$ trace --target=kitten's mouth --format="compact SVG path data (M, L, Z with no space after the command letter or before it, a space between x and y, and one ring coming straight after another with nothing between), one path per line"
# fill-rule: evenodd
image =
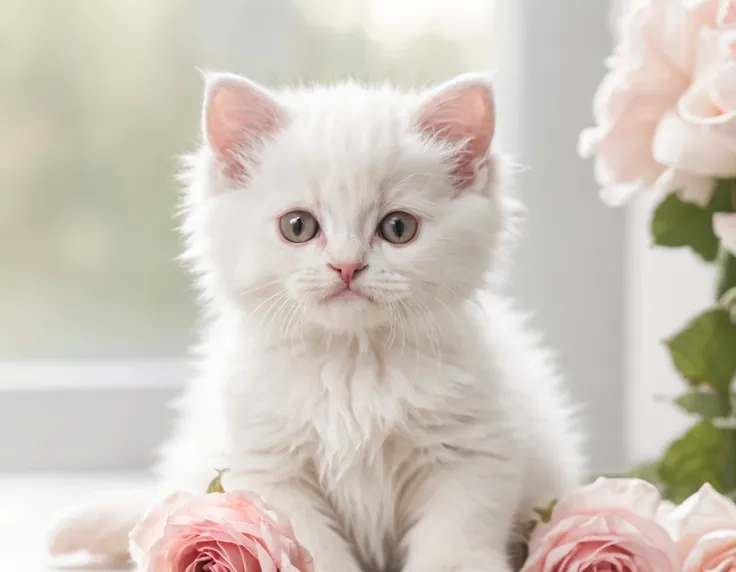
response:
M346 287L337 290L325 297L322 301L323 303L338 302L347 302L355 300L365 300L371 302L371 298L359 291L351 288Z

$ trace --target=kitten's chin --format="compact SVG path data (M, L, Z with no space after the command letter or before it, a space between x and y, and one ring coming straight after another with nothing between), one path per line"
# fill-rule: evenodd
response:
M344 291L312 304L307 305L304 311L304 317L309 321L325 329L336 332L358 332L379 327L388 321L389 315L385 308L366 296L348 291Z

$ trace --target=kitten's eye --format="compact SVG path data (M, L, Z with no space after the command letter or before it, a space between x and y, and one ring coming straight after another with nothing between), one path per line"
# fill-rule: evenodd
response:
M282 236L288 241L294 243L303 243L308 241L315 237L319 230L319 225L315 217L311 214L305 211L293 211L283 215L279 220L279 226Z
M405 244L409 242L416 236L419 225L417 218L407 212L399 211L395 211L386 215L379 224L378 229L378 234L385 240L394 244Z

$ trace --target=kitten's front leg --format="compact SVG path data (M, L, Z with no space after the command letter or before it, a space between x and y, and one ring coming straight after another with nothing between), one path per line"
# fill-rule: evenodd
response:
M266 503L280 510L290 521L297 539L310 553L314 560L314 568L316 572L362 572L347 542L340 534L338 521L332 508L314 483L303 480L274 481L255 478L251 475L234 473L227 475L227 489L250 490L262 496Z
M408 507L408 518L415 523L404 539L407 557L403 572L512 572L508 560L507 547L520 488L521 477L510 463L494 459L478 458L445 465L436 465L429 470L429 476L421 482Z

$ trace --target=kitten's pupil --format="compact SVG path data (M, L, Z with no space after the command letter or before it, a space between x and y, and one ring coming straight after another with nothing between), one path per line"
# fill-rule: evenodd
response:
M300 237L304 229L304 222L302 218L297 216L292 218L290 222L292 229L292 231L296 237Z
M297 243L303 243L307 242L316 236L319 230L319 225L314 216L307 212L303 211L292 211L283 215L279 220L279 226L281 234L288 242Z
M405 244L409 242L416 236L419 222L413 215L403 211L395 211L386 215L381 221L377 230L380 237L389 242L395 244Z
M397 216L398 217L394 217L391 223L394 233L397 238L401 238L403 236L405 229L405 223L401 218Z

